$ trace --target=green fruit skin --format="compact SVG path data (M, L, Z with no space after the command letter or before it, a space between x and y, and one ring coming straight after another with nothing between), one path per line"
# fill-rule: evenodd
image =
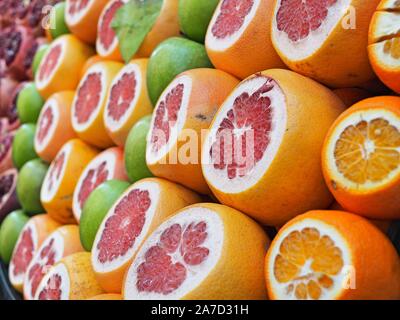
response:
M52 13L50 17L50 33L53 39L55 39L60 36L65 34L69 34L71 32L70 31L65 21L65 12L66 2L60 2L54 6L55 13ZM56 26L53 29L52 26Z
M207 55L204 45L198 43L188 39L176 37L172 37L161 43L153 52L149 60L147 74L147 83L149 95L153 105L156 105L158 99L162 92L177 75L187 70L198 68L211 68L213 67Z
M18 198L21 205L23 209L27 214L32 215L39 214L45 212L40 200L40 193L43 181L48 170L48 166L45 162L40 159L35 159L26 163L21 170L18 177L17 185L16 189Z
M152 177L153 175L148 168L146 162L146 147L147 143L146 139L149 130L152 117L151 115L148 115L139 120L132 128L129 133L128 137L126 141L124 154L125 162L125 167L129 178L131 182L135 182L144 178Z
M83 248L90 252L98 230L104 218L115 202L130 185L128 182L119 180L110 180L101 184L94 190L92 192L86 201L82 211L79 225L80 237Z
M35 134L36 126L35 124L23 124L18 130L15 135L12 147L12 156L13 162L16 168L20 170L25 163L33 159L38 158L38 156L34 148L34 138Z
M49 45L47 44L43 44L37 50L32 63L32 67L33 75L36 75L37 69L38 69L41 62L49 47Z
M31 82L25 85L18 95L17 102L17 112L21 123L36 123L39 117L42 108L44 104L44 100L43 99L37 90L35 84Z
M26 223L28 222L29 218L22 210L17 210L8 214L8 215L3 222L0 227L0 256L3 262L7 264L10 262L14 248L18 239L20 233Z
M207 30L210 21L219 2L219 0L179 0L179 21L181 30L186 36L192 40L202 43L204 43Z

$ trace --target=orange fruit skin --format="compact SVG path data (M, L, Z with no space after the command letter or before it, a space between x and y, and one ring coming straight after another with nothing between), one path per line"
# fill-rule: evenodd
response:
M335 127L345 119L349 114L362 110L375 110L383 109L388 110L400 117L400 97L382 96L380 97L375 97L364 100L356 104L344 112L335 122L332 126L327 135L322 152L322 166L325 180L331 192L334 196L337 202L344 208L349 211L363 216L370 219L387 220L395 220L400 218L400 202L397 200L400 193L400 175L392 181L377 189L366 192L358 192L350 189L343 185L338 181L333 181L330 177L327 161L327 146L330 138Z
M325 136L334 121L344 109L343 103L332 91L312 80L288 70L274 69L260 73L275 80L286 97L286 107L287 117L286 130L277 154L262 178L254 185L240 193L231 194L222 192L213 187L211 181L207 181L213 193L221 203L240 210L265 225L278 226L282 225L297 215L309 210L329 207L333 200L331 195L323 179L320 154Z
M260 71L273 68L287 68L276 52L272 44L271 35L271 26L273 11L273 1L261 1L254 17L247 27L240 38L231 46L223 51L212 50L208 44L207 35L205 44L208 55L212 63L216 68L227 72L235 76L240 79L244 79L253 74ZM211 33L212 24L210 24L207 33Z
M229 94L239 82L236 78L220 70L204 68L200 68L187 71L178 76L184 75L189 76L192 80L192 88L188 103L186 119L183 129L190 129L196 132L198 139L198 145L196 150L201 150L201 131L209 128L212 120L219 107ZM187 142L186 136L181 132L178 136L178 141L168 154L156 163L147 163L149 170L156 176L164 178L181 184L191 189L203 194L209 194L210 190L204 178L201 168L201 155L198 151L197 163L182 164L178 157L181 149ZM176 157L170 155L177 151L178 159L177 164L169 163L168 159ZM204 116L199 119L199 114Z
M338 299L341 300L364 300L387 299L400 299L400 260L395 248L389 240L380 230L367 220L354 214L342 211L329 211L317 210L315 211L310 211L295 218L286 224L278 233L271 245L271 249L278 240L281 234L290 227L306 219L310 219L325 223L328 226L336 230L343 238L346 242L352 261L352 265L355 269L355 289L344 289ZM275 300L274 288L271 287L269 279L275 275L270 274L267 266L270 260L272 250L269 250L266 257L266 283L270 299Z
M77 137L76 133L74 131L70 120L71 108L73 99L75 92L73 91L64 91L53 94L50 98L57 100L55 105L58 111L59 115L59 120L53 135L48 144L44 149L39 151L35 149L40 158L49 163L54 159L58 152L64 144L68 141Z
M339 88L341 89L336 89L332 91L343 101L347 108L358 102L367 98L371 97L371 95L368 91L358 88Z
M81 71L80 78L80 79L83 78L83 77L90 68L90 67L99 62L103 62L108 60L98 55L94 55L90 57L89 57L84 64Z
M49 83L43 87L38 86L38 81L39 71L36 75L36 80L37 88L41 96L46 99L54 93L67 90L75 90L79 82L80 76L79 72L87 59L94 54L93 49L71 34L60 36L57 40L63 42L65 46L64 49L66 52L59 66L55 71Z
M98 154L98 150L78 139L74 139L66 143L72 144L72 150L69 157L64 161L67 161L65 169L65 173L59 186L58 190L53 199L49 202L42 200L42 205L53 219L63 224L72 223L77 223L73 216L72 203L73 193L77 182L80 175L88 163Z
M192 204L198 203L202 200L197 194L175 183L159 178L147 178L140 180L140 182L147 181L152 181L158 184L160 188L159 200L157 208L150 225L147 235L151 234L157 227L178 210ZM134 258L134 256L118 268L109 272L101 273L94 270L97 280L106 293L120 293L122 289L122 286L125 273Z
M91 6L89 10L77 23L71 24L68 18L66 18L66 22L69 29L73 34L83 41L87 42L89 44L95 44L97 35L97 26L100 15L102 11L107 4L109 0L96 0L91 2L87 5ZM66 17L68 15L66 11Z
M86 300L123 300L121 295L119 294L101 294L92 297Z
M341 20L332 31L322 46L315 52L309 56L301 60L295 61L286 58L284 53L279 48L273 36L272 40L275 48L282 59L289 68L297 72L310 77L328 86L336 88L341 87L353 87L373 79L375 76L369 62L367 49L368 39L368 31L370 20L380 0L352 0L350 4L356 14L356 28L345 29L341 22L347 19ZM352 59L348 57L357 57Z

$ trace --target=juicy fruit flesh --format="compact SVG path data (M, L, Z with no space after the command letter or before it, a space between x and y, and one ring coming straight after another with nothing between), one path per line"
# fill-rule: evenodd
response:
M52 124L54 117L53 111L52 108L49 107L44 111L43 115L40 120L39 127L38 131L37 138L41 144L47 135Z
M62 50L61 45L57 45L50 49L50 50L46 56L45 55L44 61L39 71L39 80L42 81L48 78L55 67L61 55Z
M108 179L109 172L107 169L107 161L103 161L97 168L90 169L87 174L82 183L78 197L79 206L82 209L87 199L95 188Z
M272 90L276 84L273 80L265 77L265 82L250 96L246 91L236 98L232 107L227 113L225 118L221 122L216 135L216 140L209 150L213 165L216 170L226 170L229 179L233 179L246 176L263 157L266 149L270 141L270 135L272 127L273 113L271 101L265 94Z
M129 108L129 107L135 96L136 87L137 83L136 77L134 72L129 73L125 73L121 78L112 88L110 94L110 101L107 108L107 115L115 121L118 121L122 118Z
M92 0L70 0L70 4L68 12L71 16L73 16L78 12L86 8L89 3Z
M184 90L184 84L179 84L173 88L172 88L166 96L164 100L159 103L156 111L154 123L154 127L151 138L152 150L155 152L159 151L164 145L168 144L170 137L172 129L175 125L177 121L178 117L178 113L180 109L182 102ZM162 133L162 136L159 134Z
M334 284L334 277L338 275L342 271L344 264L341 251L330 237L326 235L321 236L319 229L307 227L299 231L292 231L282 242L279 249L279 254L276 256L273 269L275 278L280 283L285 285L286 295L293 295L297 299L320 299L324 292L333 288Z
M32 231L30 227L24 230L21 236L21 239L13 255L12 265L14 266L12 271L14 276L16 277L25 273L33 257L34 251L35 250L34 243L32 236Z
M178 289L190 274L187 270L187 266L197 266L203 263L209 255L209 249L201 245L206 241L208 235L207 230L207 223L203 221L195 223L193 222L185 226L176 223L167 228L160 236L158 243L149 248L144 256L144 261L137 267L137 278L136 287L139 292L152 292L166 295Z
M57 274L53 274L47 281L46 285L43 289L39 294L39 300L61 300L61 296L62 292L60 288L61 288L62 282L62 277Z
M102 87L101 80L101 73L97 72L98 73L92 73L88 75L84 82L80 87L78 91L78 96L77 100L75 104L75 108L74 114L77 121L80 124L87 122L91 116L98 106L100 101Z
M387 120L380 118L376 118L370 121L361 121L354 125L348 126L341 134L335 146L334 153L337 168L347 179L358 184L364 184L368 182L379 182L384 180L390 173L399 168L400 164L400 133L399 129L392 125Z
M286 33L291 41L296 42L305 38L312 32L319 28L327 17L329 8L337 3L337 0L281 0L280 6L276 17L278 30Z
M122 1L118 1L114 3L113 3L109 9L107 11L103 17L102 23L100 27L99 36L100 41L103 46L106 50L108 50L112 44L116 36L114 31L111 25L113 19L118 9L123 6L123 2Z
M7 175L2 175L0 178L0 204L1 204L4 197L5 196L8 194L14 184L15 176L14 174L9 174Z
M6 156L12 145L14 137L13 136L8 134L8 135L3 136L0 141L0 161L2 161Z
M56 183L60 178L62 170L64 165L65 159L65 154L64 152L57 156L57 157L54 161L49 173L49 178L47 191L49 192L52 190Z
M394 59L400 59L400 38L395 38L385 41L384 48L384 53L388 54Z
M107 219L100 239L97 245L98 253L98 262L103 263L110 262L124 256L129 249L133 247L136 239L141 233L146 220L146 213L151 204L151 199L148 191L146 190L132 189L127 195L123 197L115 207L112 215Z
M220 9L220 13L215 23L212 28L212 34L217 38L225 38L232 35L240 29L243 24L246 17L250 12L254 4L254 0L224 0L221 5Z

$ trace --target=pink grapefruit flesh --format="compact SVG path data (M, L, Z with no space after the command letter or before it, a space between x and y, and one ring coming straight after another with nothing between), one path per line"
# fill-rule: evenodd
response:
M53 47L52 47L50 51L46 55L43 62L42 63L39 70L39 81L43 81L49 78L51 75L58 62L59 58L61 57L62 49L61 45L57 45Z
M121 1L116 1L111 4L106 10L102 18L101 24L100 25L98 37L101 45L106 51L110 49L114 42L116 38L116 35L113 29L111 24L114 17L119 8L123 6L124 2L120 0Z

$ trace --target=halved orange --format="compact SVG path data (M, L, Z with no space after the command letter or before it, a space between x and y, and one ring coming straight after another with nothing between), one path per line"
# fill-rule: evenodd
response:
M266 281L269 297L275 299L315 300L332 299L362 300L369 299L400 299L400 260L395 248L386 236L377 228L365 219L357 215L341 211L311 211L295 218L280 229L267 254L265 262Z
M335 121L326 138L322 154L322 164L326 183L339 204L345 209L372 219L400 219L400 203L397 198L400 193L400 97L383 96L366 99L356 104L347 110Z

